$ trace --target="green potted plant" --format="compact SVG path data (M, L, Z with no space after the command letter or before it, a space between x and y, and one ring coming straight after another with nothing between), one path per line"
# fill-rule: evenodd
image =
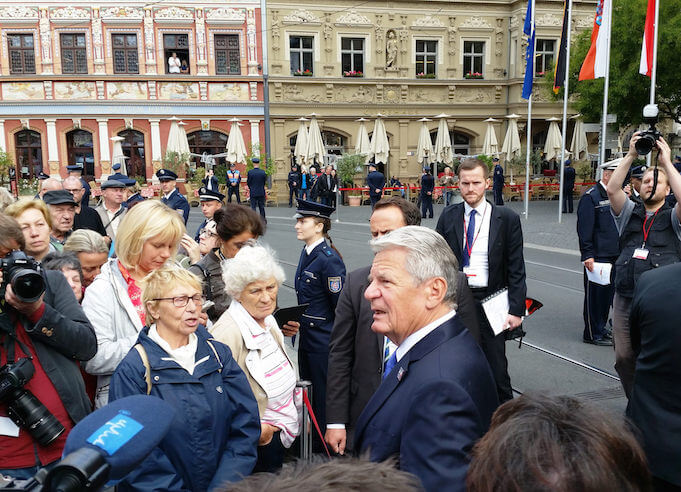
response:
M187 164L190 157L188 153L181 153L173 151L167 151L163 157L162 164L164 169L170 170L177 174L179 178L185 178L187 174Z
M14 164L14 163L10 155L6 152L0 150L0 185L4 185L6 181L9 182L9 170Z
M582 161L575 164L575 170L578 182L580 183L579 188L579 196L591 186L586 185L582 183L591 182L593 170L591 162L587 161Z
M337 175L342 188L353 188L356 175L361 172L367 157L363 154L343 154L336 162ZM349 206L359 206L361 203L361 191L352 189L349 193L342 192L344 202L347 195L348 199Z

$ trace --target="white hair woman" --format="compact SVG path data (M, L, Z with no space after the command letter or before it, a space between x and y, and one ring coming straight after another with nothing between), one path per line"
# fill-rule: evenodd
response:
M159 201L150 200L138 204L125 214L118 228L115 241L116 258L111 259L101 267L101 272L87 289L83 301L83 309L95 328L98 344L97 354L84 366L88 373L98 376L95 406L99 408L107 403L110 376L135 342L146 321L146 314L142 299L140 283L147 274L163 266L169 258L174 257L185 228L182 218L173 210Z
M227 293L233 298L230 306L211 329L213 336L230 347L233 356L246 375L257 402L260 415L261 431L255 472L271 472L282 468L284 449L290 447L299 432L300 416L300 391L296 389L296 372L285 350L283 335L272 315L276 307L278 289L284 279L284 272L269 250L259 245L247 245L240 250L233 259L224 261L223 276Z

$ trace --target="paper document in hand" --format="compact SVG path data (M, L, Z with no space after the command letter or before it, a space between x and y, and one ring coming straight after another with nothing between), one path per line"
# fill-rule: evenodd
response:
M587 277L589 281L600 285L609 285L611 276L612 264L608 263L594 262L593 265L593 272L586 269Z
M507 319L509 312L508 289L503 289L483 300L482 306L489 323L495 335L498 335L504 331L507 327Z

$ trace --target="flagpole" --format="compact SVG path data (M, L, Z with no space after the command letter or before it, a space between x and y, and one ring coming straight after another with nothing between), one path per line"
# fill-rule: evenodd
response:
M607 16L603 16L609 24L607 31L607 45L605 69L604 94L602 114L601 141L599 160L599 164L596 173L596 179L598 180L602 172L600 167L605 163L605 152L607 125L608 100L609 94L610 62L611 32L612 20L612 0L607 0Z
M571 33L571 21L573 0L568 0L567 25L566 50L565 57L564 93L563 108L561 158L559 186L558 223L562 223L562 206L564 197L563 184L566 155L567 112L569 85L570 51Z
M526 221L528 219L529 211L529 190L530 170L532 143L532 134L531 130L532 124L532 94L530 93L528 100L528 116L526 141L526 168L524 202L524 212ZM536 45L535 20L535 0L531 0L531 35L528 43L533 43L532 53L532 57L535 57ZM534 71L534 59L532 65L533 66L528 67L529 63L526 63L526 71L528 68ZM534 72L530 75L534 78Z

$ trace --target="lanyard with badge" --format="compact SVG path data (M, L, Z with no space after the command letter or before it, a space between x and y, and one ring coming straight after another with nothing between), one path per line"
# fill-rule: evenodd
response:
M659 209L653 214L650 226L646 228L647 222L649 215L644 219L643 228L643 242L641 247L634 250L632 257L636 259L644 260L648 259L649 251L646 247L647 238L652 228L655 219L659 210Z
M463 232L464 234L464 246L467 250L469 261L469 265L463 267L463 271L467 278L474 277L477 275L471 272L470 261L472 250L477 239L483 227L484 221L487 211L488 207L485 201L485 208L482 215L480 220L478 229L469 247L468 243L467 232L467 223L464 224ZM468 223L470 220L470 213L469 215Z

